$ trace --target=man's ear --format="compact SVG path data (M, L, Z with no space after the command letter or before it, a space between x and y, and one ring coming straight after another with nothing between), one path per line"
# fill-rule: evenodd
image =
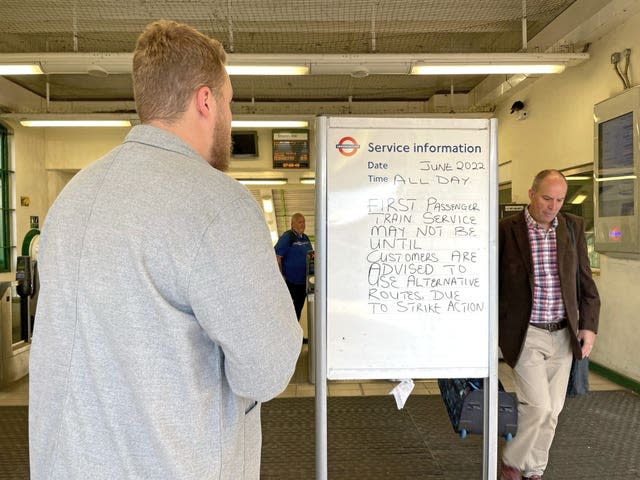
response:
M197 90L196 95L196 107L199 114L207 117L212 114L215 107L215 101L212 92L208 86L202 86Z

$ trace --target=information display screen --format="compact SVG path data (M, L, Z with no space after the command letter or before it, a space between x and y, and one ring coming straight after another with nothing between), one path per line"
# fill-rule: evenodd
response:
M634 216L634 185L635 181L632 179L620 179L622 180L604 181L600 182L598 186L599 194L599 217Z
M600 175L608 176L619 175L632 172L634 166L633 157L633 112L628 113L599 124L599 165Z
M629 112L599 124L598 147L599 151L598 162L600 182L598 187L599 195L599 217L634 216L634 179L618 178L632 173L634 168L633 145L633 112Z
M238 158L249 158L258 157L258 137L257 132L253 131L247 132L232 132L232 156Z
M295 130L281 131L273 130L273 168L304 169L309 168L309 135L308 130Z
M640 254L640 226L638 202L638 174L640 170L640 146L638 134L638 120L640 116L640 86L627 89L621 93L594 105L594 247L597 252L615 255Z

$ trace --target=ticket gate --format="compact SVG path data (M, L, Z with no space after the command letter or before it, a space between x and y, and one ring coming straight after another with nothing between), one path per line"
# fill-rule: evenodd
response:
M22 255L17 257L15 281L7 282L0 282L0 385L5 385L21 378L28 374L28 369L31 337L34 324L36 306L39 287L37 269L37 254L39 243L39 233L38 229L32 229L25 238L23 244Z
M315 252L310 250L307 254L306 286L307 296L307 319L308 341L308 378L310 383L315 384L315 334L315 292L314 294L315 279L314 268Z

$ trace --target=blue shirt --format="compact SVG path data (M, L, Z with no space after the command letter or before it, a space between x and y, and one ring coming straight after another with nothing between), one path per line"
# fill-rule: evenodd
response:
M313 250L309 237L305 234L299 235L292 230L288 230L282 234L275 246L275 252L277 256L281 257L283 274L286 280L293 284L302 285L306 284L306 259L307 253Z

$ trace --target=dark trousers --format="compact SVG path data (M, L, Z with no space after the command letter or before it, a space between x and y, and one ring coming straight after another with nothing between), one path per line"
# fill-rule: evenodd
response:
M301 285L290 283L289 281L285 281L289 290L293 301L296 314L298 321L300 320L301 312L303 308L306 297L306 285Z

